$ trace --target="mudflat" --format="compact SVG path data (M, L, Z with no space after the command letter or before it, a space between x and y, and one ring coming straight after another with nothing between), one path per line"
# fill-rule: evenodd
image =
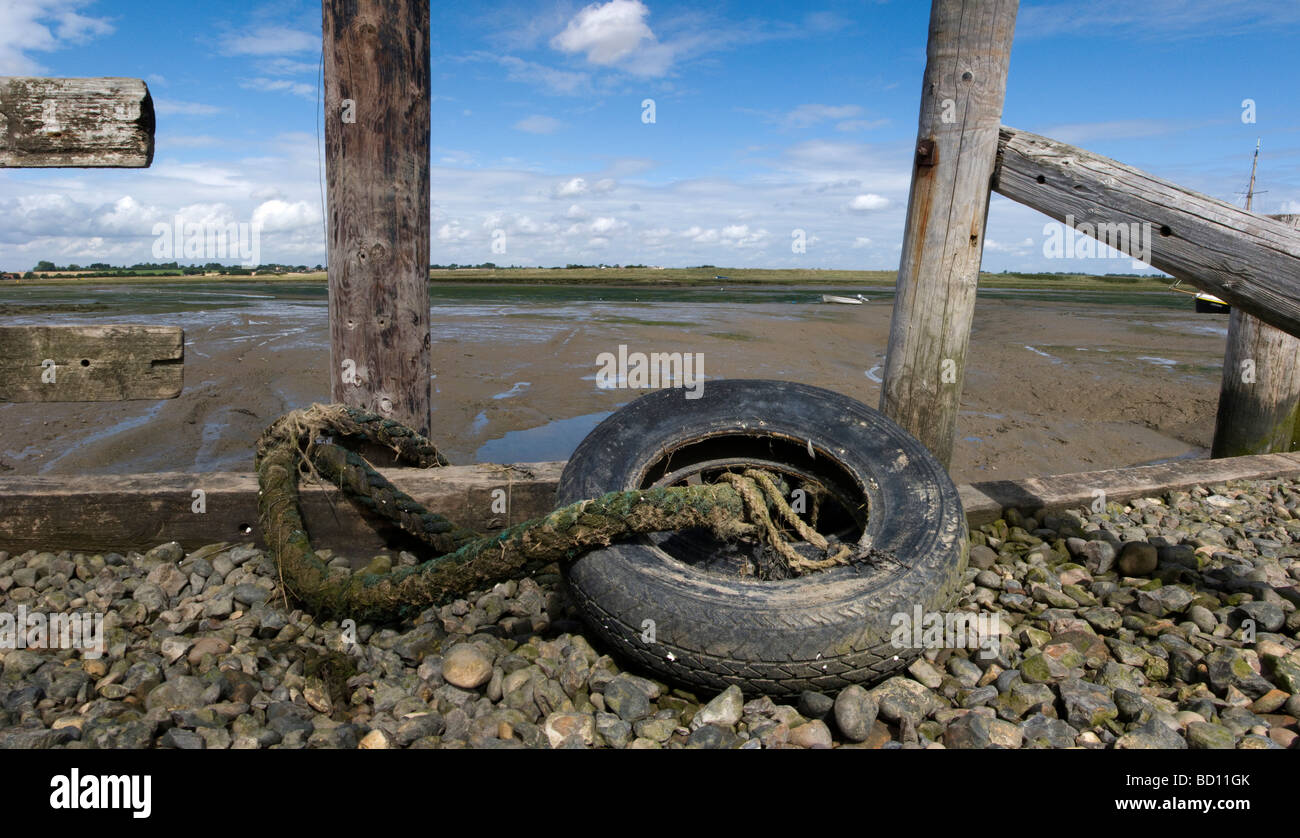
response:
M675 290L507 287L433 288L432 314L433 398L432 435L454 463L564 459L599 419L638 396L636 389L598 387L602 353L699 352L705 398L710 378L772 378L820 385L877 406L893 298L889 289L852 288L871 299L862 306L820 304L820 288ZM1211 441L1227 323L1226 315L1195 315L1186 297L1158 292L1126 293L982 291L976 310L952 472L962 482L1109 468L1204 454ZM186 329L185 388L180 398L161 402L0 404L0 474L43 474L251 470L254 442L264 426L289 409L329 399L328 324L324 285L215 284L182 288L103 286L7 288L0 294L0 323L109 323L176 324Z

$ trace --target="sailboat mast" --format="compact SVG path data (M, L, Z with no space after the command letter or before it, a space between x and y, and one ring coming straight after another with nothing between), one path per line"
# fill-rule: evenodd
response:
M1261 139L1257 138L1257 146L1254 155L1251 174L1246 199L1245 208L1248 212L1251 208L1253 193L1256 176L1256 170L1258 159Z

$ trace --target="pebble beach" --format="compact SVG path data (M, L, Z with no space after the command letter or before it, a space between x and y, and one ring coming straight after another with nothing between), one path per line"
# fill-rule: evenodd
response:
M931 649L882 682L777 701L731 688L717 695L695 694L643 676L588 638L568 607L558 567L531 578L511 580L390 627L318 622L286 600L271 557L250 544L212 544L190 552L171 542L142 553L91 555L66 551L0 553L0 612L104 613L102 656L72 650L0 649L0 748L367 748L728 748L1295 749L1300 730L1300 481L1271 480L1211 485L1105 507L1032 515L1014 510L973 532L965 583L951 609L995 615L1002 631L988 656L975 649ZM376 556L369 569L414 563L414 555ZM337 573L349 572L350 558L323 552Z

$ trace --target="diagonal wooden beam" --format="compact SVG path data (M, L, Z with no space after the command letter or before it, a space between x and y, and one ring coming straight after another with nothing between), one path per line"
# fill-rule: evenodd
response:
M184 331L178 327L108 325L102 326L0 326L0 402L42 402L105 401L176 398L183 388Z
M154 151L155 115L151 96L143 80L126 78L87 78L53 79L29 77L0 77L0 167L31 168L145 168L151 164Z
M1282 222L1238 208L1089 151L1034 134L1003 126L1000 132L997 163L992 182L992 190L1060 221L1091 225L1093 237L1156 268L1218 297L1288 334L1300 336L1300 231Z

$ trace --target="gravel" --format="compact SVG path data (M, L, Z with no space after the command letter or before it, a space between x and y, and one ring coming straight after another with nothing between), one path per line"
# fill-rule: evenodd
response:
M807 692L787 702L743 695L738 688L702 695L642 676L586 636L565 599L557 568L495 586L390 627L320 621L287 603L269 557L251 545L214 544L187 554L174 542L129 555L41 551L0 555L0 612L103 613L105 649L97 660L71 650L0 649L0 747L114 748L691 748L1092 748L1297 749L1300 738L1300 483L1274 480L1211 485L1089 510L1036 513L1016 509L972 533L970 565L952 610L995 614L1003 630L990 649L930 649L883 683L849 687L836 694ZM413 555L376 556L372 567L412 565ZM322 556L338 574L350 563L324 549Z

